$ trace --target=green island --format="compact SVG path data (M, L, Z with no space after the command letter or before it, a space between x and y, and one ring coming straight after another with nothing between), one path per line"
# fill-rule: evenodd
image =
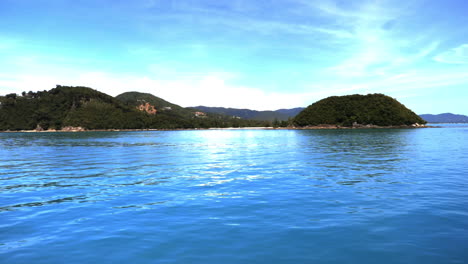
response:
M0 131L73 131L96 130L130 130L153 129L191 129L255 127L312 128L344 128L406 126L416 126L425 125L425 121L394 99L381 94L334 96L319 101L311 105L289 120L252 120L224 114L204 112L196 108L185 108L166 101L151 94L135 92L127 92L114 97L87 87L75 87L58 85L49 91L23 92L20 96L14 93L0 96Z
M395 99L382 94L374 94L362 95L354 94L356 95L338 96L334 96L323 99L309 106L297 115L294 119L294 125L300 127L326 126L351 127L396 127L413 126L415 127L424 126L427 122Z

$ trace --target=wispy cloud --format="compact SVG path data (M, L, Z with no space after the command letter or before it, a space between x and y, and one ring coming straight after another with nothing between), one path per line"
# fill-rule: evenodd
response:
M388 20L393 18L392 12L392 8L383 9L379 9L379 6L376 1L360 1L354 2L352 1L340 2L341 4L346 3L349 7L344 7L339 5L337 1L327 0L318 0L314 1L302 0L295 0L299 3L310 8L318 10L325 15L332 16L338 19L339 18L355 20L370 20L379 21Z
M414 57L414 59L417 59L424 58L430 55L434 52L436 51L439 46L439 41L434 41L428 45L427 46L422 48Z
M389 5L386 1L364 1L348 3L348 6L338 5L335 1L323 0L310 2L297 0L323 12L323 16L334 17L347 32L352 32L352 36L340 49L347 52L336 57L333 65L325 68L324 73L330 76L335 76L338 82L359 83L363 81L371 81L375 79L384 79L402 75L425 64L438 49L440 41L422 33L416 34L398 26L411 12L404 6L399 8L392 4Z
M468 64L468 44L463 44L457 47L446 51L434 57L434 60L438 62L452 64Z
M152 24L155 22L168 19L173 21L193 23L198 24L198 27L203 28L223 27L226 30L232 30L248 32L253 32L264 35L280 35L285 34L308 35L315 35L342 38L349 38L353 36L351 33L339 27L321 25L317 25L313 23L308 23L306 18L303 22L290 19L294 15L294 11L287 8L282 9L283 15L278 17L272 16L268 16L266 12L261 16L258 15L265 6L257 4L254 9L250 3L249 8L243 7L247 4L240 4L240 1L233 1L238 4L231 4L229 9L214 8L208 5L183 4L183 9L179 9L178 12L163 15L159 14L149 14L143 18L148 23Z

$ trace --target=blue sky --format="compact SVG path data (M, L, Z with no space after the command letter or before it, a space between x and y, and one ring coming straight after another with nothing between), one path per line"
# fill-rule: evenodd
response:
M205 105L269 110L305 106L329 96L352 94L383 93L395 98L419 114L451 112L468 115L468 2L460 0L432 1L413 0L405 1L261 0L201 0L197 1L155 0L74 0L0 0L0 94L26 91L49 90L57 84L87 86L112 95L128 91L148 92L182 106Z

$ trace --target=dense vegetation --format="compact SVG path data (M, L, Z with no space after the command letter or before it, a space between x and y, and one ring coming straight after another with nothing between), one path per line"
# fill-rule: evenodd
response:
M365 125L390 126L409 125L416 123L425 124L424 120L393 98L381 94L357 95L345 96L333 96L319 101L309 106L294 118L294 124L297 126L314 126L326 124L336 125L348 127L358 124Z
M206 113L198 109L190 108L184 108L178 105L166 101L151 94L135 92L127 92L117 96L116 99L117 99L132 107L137 107L142 104L148 103L157 109L157 114L153 116L150 126L152 128L213 128L236 127L247 127L251 126L255 127L262 126L270 126L268 122L255 121L251 120L246 120L220 114L210 113Z
M116 98L86 87L71 87L59 85L50 91L28 92L23 92L22 95L9 94L0 98L0 130L30 130L38 128L43 129L61 129L68 126L77 127L82 127L86 129L144 129L148 128L167 129L190 128L227 127L260 126L269 125L264 122L259 122L228 117L221 115L195 115L196 110L183 108L149 94L132 92L120 95ZM156 114L151 114L138 110L137 106L143 102L147 102L151 104L158 110Z
M125 128L143 128L145 125L145 116L139 112L125 105L121 102L110 96L92 89L84 87L74 87L58 86L50 91L28 92L23 92L21 97L14 94L10 94L0 99L1 104L0 109L0 130L29 130L38 127L45 129L59 129L66 126L83 127L90 129Z

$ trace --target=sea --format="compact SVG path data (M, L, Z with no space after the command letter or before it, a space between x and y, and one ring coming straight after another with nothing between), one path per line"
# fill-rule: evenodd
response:
M468 124L442 124L435 128L401 129L285 130L212 130L50 133L0 133L0 263L10 264L67 263L201 263L205 264L254 263L406 263L468 263Z

